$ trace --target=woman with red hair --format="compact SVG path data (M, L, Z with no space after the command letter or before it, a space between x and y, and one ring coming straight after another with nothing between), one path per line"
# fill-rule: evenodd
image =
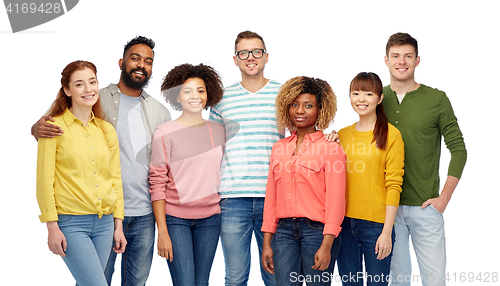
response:
M56 99L47 114L54 118L54 124L63 129L63 135L52 138L40 138L38 142L37 175L37 198L41 213L40 220L48 226L48 246L53 253L61 256L79 285L107 286L104 271L114 239L116 244L114 249L118 254L124 251L126 243L122 227L122 221L124 216L123 193L120 168L119 147L116 133L112 125L103 120L104 115L99 105L99 90L95 65L86 61L75 61L66 66L62 73L61 86Z

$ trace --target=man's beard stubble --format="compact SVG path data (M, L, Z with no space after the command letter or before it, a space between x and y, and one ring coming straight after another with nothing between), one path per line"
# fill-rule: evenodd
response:
M141 68L137 68L131 69L129 73L126 72L126 69L124 65L122 65L121 79L122 79L125 85L129 88L136 90L141 90L147 87L148 84L151 77L151 75L146 72L145 69ZM144 74L145 78L143 81L137 81L132 78L132 74L137 71L141 71Z

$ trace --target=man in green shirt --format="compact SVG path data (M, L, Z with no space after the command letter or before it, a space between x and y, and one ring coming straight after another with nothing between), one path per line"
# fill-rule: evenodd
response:
M391 268L391 285L410 285L412 279L409 243L410 237L419 263L420 273L423 285L445 285L446 257L443 213L458 183L465 165L467 154L463 138L450 102L445 93L416 82L414 76L415 69L420 62L417 41L407 33L396 33L389 38L386 48L385 64L389 67L391 83L383 89L384 96L383 105L390 123L400 130L405 144L405 171L399 207L395 223L396 240L394 247ZM451 155L446 182L440 193L439 166L442 136Z

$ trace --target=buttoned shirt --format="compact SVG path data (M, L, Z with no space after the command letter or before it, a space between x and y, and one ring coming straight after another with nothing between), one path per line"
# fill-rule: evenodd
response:
M107 215L113 213L114 217L124 219L123 196L120 167L119 146L117 136L113 127L105 121L92 116L86 125L78 119L67 109L61 116L54 117L54 124L60 127L64 131L63 135L52 138L40 138L38 142L37 183L37 199L41 211L40 220L44 222L58 220L58 214L82 215L89 214Z
M323 234L332 234L338 237L345 212L346 162L346 157L342 148L338 143L326 141L321 130L305 136L299 150L295 153L297 142L296 131L291 136L281 140L274 144L272 151L265 199L262 232L275 233L280 218L294 218L303 217L324 223L324 229Z
M399 102L396 94L389 85L383 88L384 99L382 103L384 107L389 123L393 124L400 132L404 141L405 163L400 205L420 206L429 199L439 197L440 179L439 175L441 154L441 143L443 139L451 156L448 166L448 175L460 179L467 160L467 152L463 136L449 99L443 91L421 84L417 89L406 93L403 100Z

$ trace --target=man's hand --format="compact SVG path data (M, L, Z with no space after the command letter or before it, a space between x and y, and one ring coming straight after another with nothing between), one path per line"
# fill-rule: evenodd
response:
M441 196L437 198L430 199L426 201L421 205L421 209L423 209L430 205L432 205L439 213L443 214L446 208L449 201L443 197Z
M446 208L457 185L458 185L459 179L453 176L448 175L447 179L439 197L430 199L426 201L421 205L421 209L423 209L429 205L432 205L439 213L443 214Z
M114 219L115 229L114 233L114 237L115 245L112 249L118 254L124 253L127 242L124 235L123 228L123 224L121 219L115 218Z
M38 138L53 138L56 136L60 136L63 132L61 128L60 127L50 123L49 123L45 121L50 121L54 122L55 120L51 117L53 116L43 116L32 126L31 130L31 134L38 140Z
M273 256L273 252L271 247L269 246L265 246L267 247L263 247L261 258L261 262L263 267L266 272L273 274L275 273L274 267Z

